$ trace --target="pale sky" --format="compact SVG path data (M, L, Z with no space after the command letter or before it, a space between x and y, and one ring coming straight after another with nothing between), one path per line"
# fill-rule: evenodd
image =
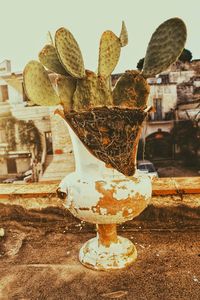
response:
M63 26L69 29L73 34L79 44L84 58L85 68L96 72L98 61L98 53L99 41L102 33L106 30L112 30L115 34L119 35L121 28L121 23L124 19L129 35L129 44L122 49L120 60L114 72L123 72L127 69L135 69L137 63L140 58L144 57L148 43L152 34L159 25L166 20L173 17L179 17L186 23L188 34L187 42L185 47L191 51L194 59L200 58L200 0L194 0L122 0L53 0L0 0L0 62L6 59L10 59L12 64L12 72L21 71L29 60L36 59L39 52L46 43L47 32L50 31L53 35L58 28Z

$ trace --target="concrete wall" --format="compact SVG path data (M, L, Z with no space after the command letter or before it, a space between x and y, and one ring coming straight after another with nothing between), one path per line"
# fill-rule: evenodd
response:
M6 159L1 158L0 161L0 176L7 174L7 166Z
M22 80L18 78L14 75L12 75L8 78L1 78L0 81L0 85L7 85L8 87L9 102L11 105L20 104L23 106L25 105L24 101L23 100L22 83Z

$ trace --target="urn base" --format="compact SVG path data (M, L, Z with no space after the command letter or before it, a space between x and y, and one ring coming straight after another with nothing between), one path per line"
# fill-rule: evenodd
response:
M101 271L120 269L124 268L132 264L136 260L137 256L137 251L133 243L128 239L117 235L117 242L112 242L109 246L105 246L100 243L98 235L96 237L91 239L84 244L81 249L79 253L79 259L82 264L87 267L96 270L103 270Z

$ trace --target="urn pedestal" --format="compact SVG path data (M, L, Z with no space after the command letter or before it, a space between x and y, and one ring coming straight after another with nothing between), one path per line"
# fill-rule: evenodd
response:
M150 179L146 174L142 174L137 170L133 176L125 176L114 169L106 167L105 163L94 157L85 147L72 130L68 127L73 146L75 161L75 172L68 175L61 181L58 189L58 193L66 193L66 208L76 217L87 222L93 223L97 225L97 236L86 242L82 247L79 254L79 259L81 263L87 267L98 270L108 270L124 268L134 262L137 257L137 252L133 243L126 238L117 235L116 225L131 220L142 212L147 206L150 201L152 192Z

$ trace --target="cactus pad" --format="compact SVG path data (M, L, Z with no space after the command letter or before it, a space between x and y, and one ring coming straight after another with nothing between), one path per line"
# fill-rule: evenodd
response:
M70 112L73 108L73 97L76 87L76 79L72 77L59 76L57 80L57 86L58 92L61 102L62 106L63 105L65 113L68 112Z
M109 77L112 72L116 66L118 62L120 55L121 48L120 39L111 31L105 31L102 35L100 42L99 53L98 73L100 76Z
M66 29L62 27L62 28L58 29L55 36L55 44L56 48L59 58L67 72L72 76L78 78L82 78L85 76L85 72L83 60L81 52L77 42L71 33L71 32Z
M39 59L42 64L48 69L56 73L64 75L67 75L67 73L66 71L60 62L55 48L53 45L47 45L40 51L39 55Z
M122 25L121 32L119 38L121 46L122 47L126 46L128 43L128 34L125 24L124 20L122 23Z
M60 101L56 93L53 88L47 73L42 64L36 61L30 61L26 66L23 73L25 89L27 95L30 100L35 103L39 105L44 105L51 106L56 105L60 103Z
M82 79L78 79L77 82L77 86L73 99L73 109L76 111L85 111L94 107L104 106L108 106L112 105L112 100L111 91L108 89L106 79L100 76L97 76L94 72L88 71L86 71L86 77Z
M153 76L163 71L169 67L179 56L183 50L187 35L186 31L186 27L184 23L181 19L177 18L173 18L166 21L159 26L153 34L149 43L146 54L144 62L143 75L147 77Z
M115 87L113 91L113 105L128 108L139 108L144 109L146 106L150 89L148 84L142 75L137 71L126 71L120 78L117 82Z
M47 34L47 39L46 37L47 43L48 44L54 46L54 44L52 36L50 31L48 31Z
M146 56L144 62L144 68L142 73L133 70L125 72L120 78L112 91L110 84L110 76L118 62L120 56L121 48L128 43L128 36L124 21L122 25L120 36L118 37L111 31L105 31L101 37L99 49L98 75L91 71L85 71L82 55L78 45L72 34L66 28L61 28L56 32L55 39L55 49L53 44L45 46L38 56L42 63L35 61L28 63L24 71L24 78L25 88L28 98L33 102L40 105L55 105L61 103L65 111L56 110L66 121L89 151L97 158L104 162L107 166L115 169L127 176L132 176L135 171L135 165L137 152L137 148L140 136L143 122L147 114L145 110L150 89L148 84L146 78L154 75L168 68L170 64L174 62L181 53L185 43L186 37L186 27L182 20L177 18L173 18L160 25L152 36L148 46ZM42 64L53 71L60 74L57 80L57 85L58 97L52 86L47 73ZM72 76L65 76L66 73Z

